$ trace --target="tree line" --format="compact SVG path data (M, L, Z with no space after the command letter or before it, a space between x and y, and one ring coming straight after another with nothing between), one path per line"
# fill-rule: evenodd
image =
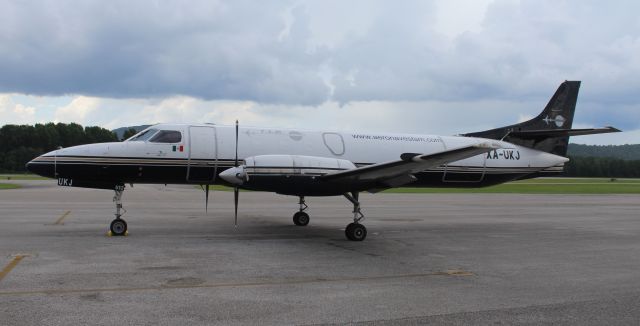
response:
M614 158L626 160L640 160L640 144L612 145L587 145L570 143L568 149L568 156L593 157Z
M25 164L32 159L42 154L59 148L91 143L121 141L137 133L135 129L131 128L126 129L121 139L112 131L96 126L84 127L75 123L48 123L32 125L5 125L0 128L0 172L25 172ZM640 178L640 160L624 159L630 157L636 157L632 154L640 145L602 146L578 145L570 144L569 153L570 161L565 166L564 176L575 177ZM605 152L614 157L601 157L595 153Z
M619 178L640 178L640 160L625 160L617 158L607 157L595 157L569 156L570 160L565 166L563 175L569 177L596 177Z
M74 123L67 124L63 123L45 123L47 124L25 125L5 125L0 128L0 171L5 172L24 172L26 163L32 159L42 154L56 149L60 147L67 147L84 144L102 142L109 142L118 141L116 135L109 130L95 126L84 127L78 124Z

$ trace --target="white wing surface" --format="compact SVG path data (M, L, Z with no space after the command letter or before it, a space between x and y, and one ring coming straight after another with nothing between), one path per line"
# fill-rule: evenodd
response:
M405 153L401 155L400 160L381 163L329 174L320 177L326 181L375 181L389 187L395 187L415 181L413 174L432 168L485 153L501 147L497 144L486 142L447 150L431 154Z

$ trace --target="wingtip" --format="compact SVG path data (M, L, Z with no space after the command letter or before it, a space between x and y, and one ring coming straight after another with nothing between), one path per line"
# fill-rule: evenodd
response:
M621 132L623 131L615 127L611 126L605 126L604 129L608 129L611 132Z

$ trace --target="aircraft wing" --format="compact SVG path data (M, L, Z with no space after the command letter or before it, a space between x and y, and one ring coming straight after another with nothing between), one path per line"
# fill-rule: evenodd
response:
M405 153L400 156L400 160L370 165L353 169L325 175L320 178L326 181L374 181L386 187L395 187L415 181L416 179L413 174L419 172L446 164L488 152L492 150L500 148L497 144L487 142L451 149L436 153L431 154Z

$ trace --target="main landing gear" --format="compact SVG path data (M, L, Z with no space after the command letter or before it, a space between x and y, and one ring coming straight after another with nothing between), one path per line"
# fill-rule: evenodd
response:
M110 235L115 236L123 236L127 234L127 224L125 220L120 217L127 211L123 207L121 199L123 194L124 189L124 185L116 185L115 189L115 194L113 200L116 205L116 211L115 215L117 217L111 222L110 227Z
M365 218L361 211L360 204L358 200L358 192L354 192L350 194L345 192L344 197L348 199L354 206L353 215L354 213L354 222L347 225L345 230L345 234L348 239L352 241L362 241L366 238L367 232L366 227L358 222Z
M360 206L358 192L354 192L350 194L346 193L342 195L349 200L354 205L353 214L354 214L353 223L348 224L345 231L346 238L352 241L363 241L367 235L367 230L365 226L359 223L364 217ZM304 196L300 196L299 207L299 211L293 215L293 221L296 226L304 226L308 225L310 218L308 214L304 211L308 209L308 206L305 202Z
M300 226L305 226L309 224L310 219L309 215L305 212L304 211L308 209L308 205L306 205L305 201L304 196L300 196L299 206L299 211L294 214L293 217L293 221L295 225Z

